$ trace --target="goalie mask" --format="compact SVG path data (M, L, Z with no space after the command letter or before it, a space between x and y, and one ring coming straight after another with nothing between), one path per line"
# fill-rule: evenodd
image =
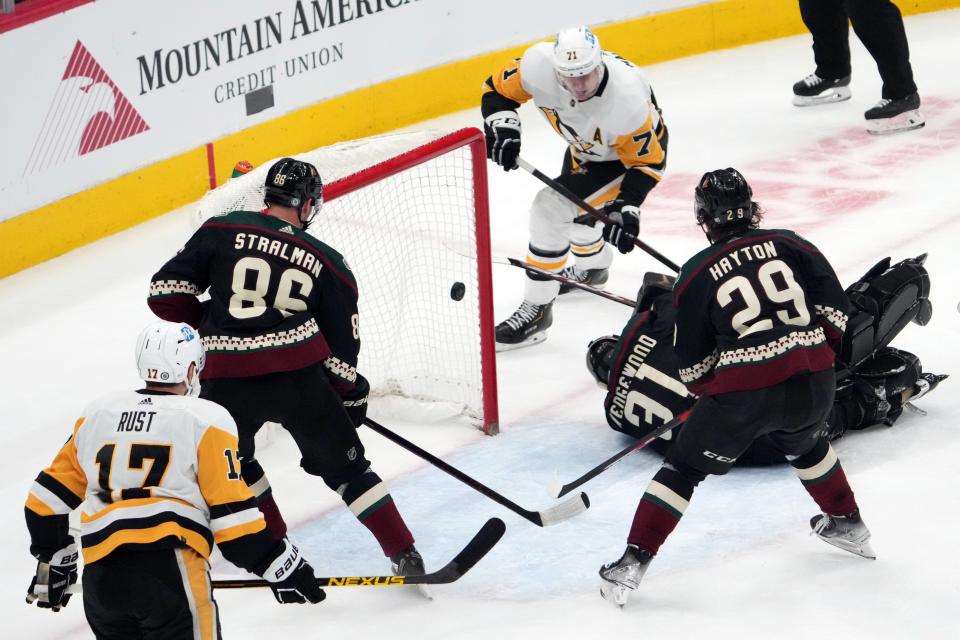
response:
M742 174L732 167L708 172L703 175L695 189L695 212L696 220L712 244L719 242L747 229L756 228L760 220L760 210L752 200L752 190Z
M601 59L601 50L597 38L588 27L577 27L559 32L554 43L553 56L553 64L557 79L561 86L579 101L587 100L595 95L602 81L604 70Z
M140 376L146 383L175 384L183 382L187 385L187 395L198 396L200 389L199 375L205 364L205 356L200 337L194 329L185 323L175 323L164 321L157 321L147 326L139 335L135 355ZM188 379L189 364L195 364L195 371L192 379Z
M265 180L264 202L268 205L275 204L296 209L303 229L306 230L322 206L323 200L323 184L317 170L312 164L287 157L279 160L270 167ZM305 221L303 218L302 207L308 200L313 200L313 205Z
M620 337L613 335L598 337L589 343L586 355L586 365L591 374L599 385L605 388L607 387L612 365L616 345Z

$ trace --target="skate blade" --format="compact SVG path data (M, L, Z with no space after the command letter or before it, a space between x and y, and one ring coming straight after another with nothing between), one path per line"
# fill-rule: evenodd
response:
M546 340L546 332L544 331L532 335L520 342L516 343L496 343L496 352L504 352L522 348L535 345Z
M819 95L807 97L794 95L793 100L793 105L799 107L815 106L825 104L849 100L853 96L849 87L837 87Z
M627 602L629 595L632 590L624 585L603 580L600 587L600 595L606 600L623 608Z
M827 538L817 535L820 539L835 547L840 549L868 559L876 559L876 555L868 540L858 543L849 541L839 538Z
M867 120L867 132L876 135L885 135L913 130L921 128L925 126L925 121L918 110L911 110L891 118L872 120Z

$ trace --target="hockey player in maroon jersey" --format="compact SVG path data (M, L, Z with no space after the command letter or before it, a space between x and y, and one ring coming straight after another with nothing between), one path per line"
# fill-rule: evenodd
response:
M197 332L184 324L156 321L141 331L134 354L145 389L114 392L89 404L51 465L38 475L29 492L24 512L31 539L30 551L38 560L37 571L28 591L27 602L56 611L69 604L69 586L77 581L78 548L69 530L69 513L79 508L83 571L83 608L89 624L97 638L124 640L131 638L221 638L218 608L211 591L208 559L215 543L229 561L267 579L279 603L319 603L325 596L310 566L290 540L278 540L269 532L248 486L240 479L235 455L238 444L235 422L224 408L195 396L205 359Z
M371 468L356 430L364 420L369 384L356 368L360 344L357 283L344 257L306 231L323 202L321 178L312 164L285 157L269 168L265 183L265 210L261 212L237 211L207 220L180 251L153 276L148 301L152 310L163 319L182 321L199 328L209 361L204 371L203 396L227 408L238 424L243 479L251 486L273 532L280 538L287 531L263 470L254 457L254 436L265 421L280 423L292 435L302 455L300 464L308 474L320 476L330 489L336 490L357 518L373 533L397 573L417 576L425 571L412 537L384 483ZM209 302L201 303L197 296L209 291Z
M602 207L613 223L602 227L574 222L579 212L576 206L548 186L538 193L530 208L528 263L600 287L606 282L613 255L611 244L624 254L632 250L640 225L640 208L650 191L659 183L666 168L669 134L650 84L633 63L603 49L591 29L580 27L561 31L553 42L540 42L530 47L522 56L501 66L484 83L481 103L488 158L508 171L516 168L521 145L521 123L516 109L531 100L553 129L568 144L558 182L594 206ZM528 272L521 306L506 320L496 326L497 350L509 350L542 342L552 322L552 305L556 296L576 289ZM571 252L576 264L566 263Z
M822 513L810 519L813 532L828 543L864 557L875 558L869 543L870 533L861 518L855 497L823 428L837 387L833 364L847 323L849 301L830 264L814 245L790 231L758 229L763 212L752 199L752 192L742 174L730 168L705 173L695 191L695 214L711 245L683 264L673 291L676 316L674 348L681 381L698 397L665 460L640 499L627 539L628 545L620 559L601 568L601 595L622 606L639 583L656 553L679 522L697 485L709 475L724 475L756 438L766 435L787 458Z
M839 364L837 390L825 427L828 438L836 440L849 430L861 430L877 424L893 425L906 405L935 388L947 376L923 372L919 358L908 352L887 346L897 332L910 321L923 325L929 321L932 309L928 300L929 277L923 265L925 255L892 265L887 257L846 290L855 313L843 337L841 352L852 357L853 364ZM676 312L672 302L673 277L648 272L638 295L636 309L619 336L604 336L591 341L586 355L587 368L597 381L608 390L604 405L606 420L611 428L639 439L665 423L691 409L696 399L680 381L673 349L673 330ZM786 459L767 436L760 437L736 460L735 465L764 465L786 463ZM648 445L658 453L666 454L674 440L670 431ZM860 336L871 340L860 346Z

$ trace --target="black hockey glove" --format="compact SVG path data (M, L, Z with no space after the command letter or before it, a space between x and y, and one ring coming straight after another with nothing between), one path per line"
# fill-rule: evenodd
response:
M368 405L367 400L369 392L369 382L362 376L358 372L354 390L350 393L342 397L342 403L345 410L353 423L354 427L358 428L362 425L366 415Z
M639 233L640 217L639 206L618 199L608 202L604 207L604 212L610 220L604 226L602 234L603 239L612 244L623 254L629 253L635 246L634 242Z
M77 582L78 576L77 566L78 556L76 546L72 544L53 555L49 562L38 561L36 573L30 584L26 598L26 603L31 604L36 601L39 608L46 608L56 612L67 605L72 595L67 591L69 586Z
M501 111L488 116L485 120L484 127L486 142L487 157L495 162L507 171L517 168L517 159L519 155L521 143L521 124L516 111Z
M297 603L302 604L307 602L318 603L325 599L325 593L316 578L312 567L300 554L299 549L288 540L284 540L285 548L278 558L273 561L263 574L263 578L268 581L275 598L281 604Z

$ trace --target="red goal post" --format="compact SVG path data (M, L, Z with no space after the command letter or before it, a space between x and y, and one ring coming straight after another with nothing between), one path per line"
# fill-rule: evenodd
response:
M361 347L358 370L371 381L371 415L392 415L413 421L435 421L461 415L490 435L498 432L498 415L486 164L484 134L474 127L446 133L427 131L380 136L343 143L292 156L315 164L324 182L324 205L309 232L343 254L358 280ZM262 210L263 183L270 161L206 194L195 211L200 220L234 210Z

